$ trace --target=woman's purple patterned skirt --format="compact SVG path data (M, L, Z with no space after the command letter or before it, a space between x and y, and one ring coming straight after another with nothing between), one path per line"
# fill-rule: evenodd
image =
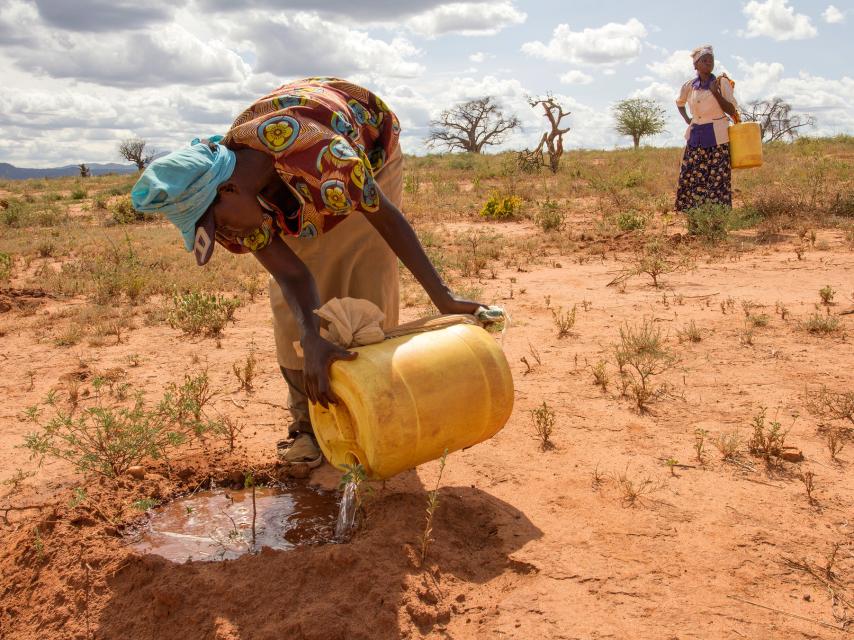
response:
M709 202L731 206L731 173L729 144L725 143L717 146L707 148L686 146L681 166L675 207L677 211L684 211Z

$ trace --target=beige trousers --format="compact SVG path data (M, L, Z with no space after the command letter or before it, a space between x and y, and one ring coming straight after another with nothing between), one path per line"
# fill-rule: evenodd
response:
M397 326L399 318L399 284L398 259L382 237L361 212L354 212L329 232L312 239L288 238L284 241L305 264L315 279L321 305L333 298L349 297L366 299L377 305L385 314L384 329ZM293 344L301 338L295 317L275 279L271 277L269 286L277 359L290 389L289 404L295 423L290 430L309 430L308 414L301 376L304 361L296 354ZM386 163L376 175L377 184L385 196L399 208L402 200L402 153L397 146L389 155Z

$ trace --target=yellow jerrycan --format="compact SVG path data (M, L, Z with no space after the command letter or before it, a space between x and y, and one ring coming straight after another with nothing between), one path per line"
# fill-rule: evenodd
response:
M740 122L728 127L731 161L731 167L735 169L758 167L763 164L763 156L761 138L761 129L759 124L755 122Z
M369 480L386 479L422 463L441 457L446 448L449 452L472 446L495 435L509 419L514 403L513 381L505 355L493 336L477 325L457 324L445 328L391 339L354 349L360 355L353 361L337 361L331 366L330 385L340 402L326 409L315 403L310 404L310 417L317 440L326 458L336 467L361 463Z

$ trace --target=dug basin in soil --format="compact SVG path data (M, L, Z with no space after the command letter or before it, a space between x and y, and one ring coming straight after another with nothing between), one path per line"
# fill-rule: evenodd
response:
M148 519L132 532L132 548L142 554L156 554L176 562L191 560L218 560L233 559L262 547L286 550L298 545L315 544L332 541L338 512L337 493L301 486L287 487L256 487L254 512L255 534L253 545L253 498L251 489L204 491L180 498L149 512Z

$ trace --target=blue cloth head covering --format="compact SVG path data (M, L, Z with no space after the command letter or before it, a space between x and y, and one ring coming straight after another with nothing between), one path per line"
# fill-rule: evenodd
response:
M151 162L132 189L131 196L133 206L136 211L162 213L180 230L187 250L193 250L195 235L195 226L215 198L218 186L231 177L236 163L235 153L220 143L222 136L213 136L207 140L210 145L195 138L189 146L178 150Z

